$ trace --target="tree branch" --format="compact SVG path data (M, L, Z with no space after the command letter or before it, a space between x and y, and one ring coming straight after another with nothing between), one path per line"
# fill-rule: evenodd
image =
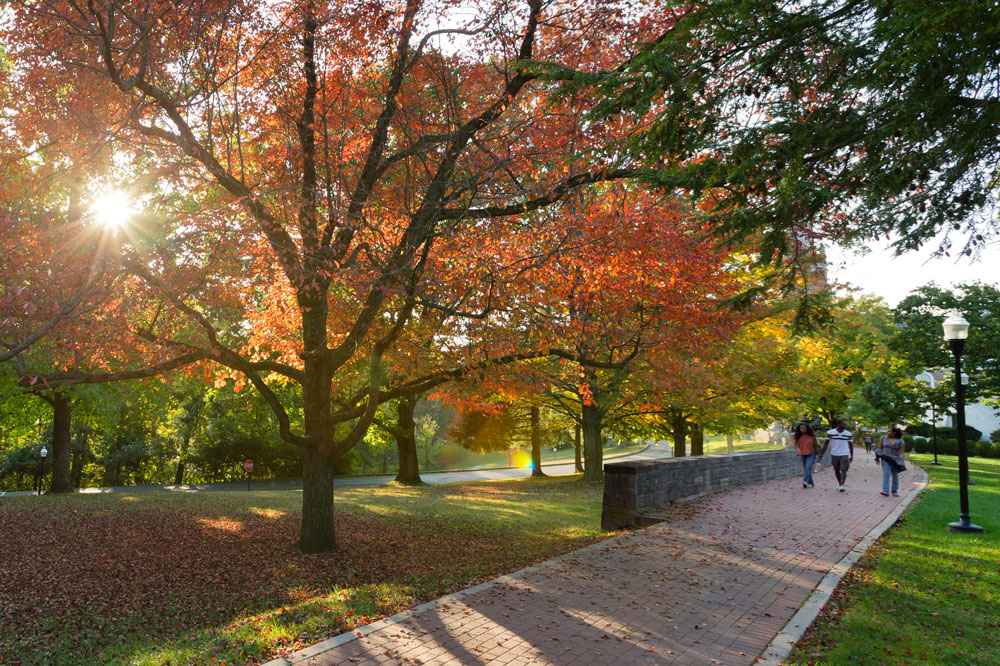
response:
M547 193L520 203L474 209L468 208L445 208L440 211L438 217L443 220L456 219L486 219L519 215L548 206L560 200L573 190L583 185L635 177L646 171L642 169L632 168L611 169L577 174L569 178L563 183L553 188Z

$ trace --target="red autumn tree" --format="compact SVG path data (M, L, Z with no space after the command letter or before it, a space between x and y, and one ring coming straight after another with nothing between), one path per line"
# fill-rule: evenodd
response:
M503 225L514 237L533 233L546 208L587 185L638 175L629 162L602 148L612 136L625 137L630 129L615 121L584 123L580 118L592 106L585 85L576 97L556 99L546 78L553 65L594 72L619 66L633 55L629 45L654 38L671 28L674 16L656 5L636 9L631 3L489 2L471 16L456 2L358 2L214 0L199 3L47 0L15 3L5 27L18 86L89 99L105 111L89 139L122 177L143 184L139 192L156 224L121 247L123 264L143 283L130 297L164 307L143 331L146 339L179 352L210 355L217 364L259 390L276 414L281 437L302 449L304 485L300 548L311 553L335 547L332 516L333 461L363 437L380 403L401 393L386 383L385 363L418 310L434 309L426 287L456 279L437 249L484 226ZM301 402L283 405L274 384L297 385ZM482 298L489 293L489 280L466 286ZM421 378L410 378L406 390L421 386ZM174 315L186 318L188 326L172 324Z
M560 208L564 229L572 230L563 240L563 250L551 260L532 268L522 281L520 298L534 305L521 319L511 322L507 330L520 330L540 348L557 347L566 354L492 372L470 385L450 391L451 399L481 408L479 401L529 399L572 417L582 428L585 478L596 481L602 479L602 430L609 422L621 424L651 411L668 382L699 348L727 342L739 326L740 316L722 304L735 291L728 251L709 243L687 209L633 188L608 186L595 199L570 202Z

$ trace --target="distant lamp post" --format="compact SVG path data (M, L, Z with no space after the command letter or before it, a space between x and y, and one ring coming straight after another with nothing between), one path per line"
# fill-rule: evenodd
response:
M939 466L943 464L938 461L938 446L936 430L936 424L938 416L937 411L937 404L934 402L933 393L930 402L930 406L932 413L932 419L931 423L932 427L931 439L934 459L930 464ZM932 390L937 386L937 382L934 376L931 372L924 372L916 378L922 381L926 376L926 381Z
M936 405L932 405L932 442L934 459L931 465L943 465L938 460L938 445L936 431L937 412Z
M960 521L949 523L949 532L982 532L983 528L971 522L970 517L968 494L968 465L965 420L965 386L962 380L961 356L969 330L969 324L957 311L951 313L943 323L944 337L953 353L955 365L956 421L958 433L959 455L960 511Z
M48 453L47 449L43 446L39 452L40 458L40 468L38 486L38 495L42 494L42 490L44 477L44 471L45 459Z

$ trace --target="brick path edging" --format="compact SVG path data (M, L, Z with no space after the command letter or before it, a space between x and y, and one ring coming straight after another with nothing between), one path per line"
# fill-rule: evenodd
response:
M456 603L461 599L473 595L496 585L508 584L538 571L545 571L553 565L565 560L578 557L582 553L594 549L607 548L609 544L626 537L628 532L620 535L604 539L589 545L549 559L542 563L525 568L512 573L500 576L479 584L419 605L373 623L359 627L303 649L284 657L280 657L264 663L260 666L293 666L322 653L411 618L443 606Z
M912 465L914 471L919 471L921 478L916 488L905 497L888 516L847 553L827 574L810 596L771 642L754 664L761 666L781 666L792 650L817 617L832 595L838 584L855 563L864 555L881 535L896 523L902 514L927 485L928 475L922 468Z

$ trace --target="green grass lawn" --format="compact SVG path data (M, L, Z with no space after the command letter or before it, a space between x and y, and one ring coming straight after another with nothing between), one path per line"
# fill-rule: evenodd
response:
M738 439L734 441L734 451L738 453L744 452L761 451L771 451L783 448L783 445L776 445L754 440L748 440ZM728 445L725 437L707 437L704 444L704 449L706 454L719 455L728 453Z
M970 458L970 473L977 486L969 486L971 521L985 528L983 535L949 533L947 523L957 520L960 508L956 456L938 456L944 467L929 466L931 455L912 455L912 459L930 473L931 481L919 500L904 515L904 520L885 534L846 577L814 625L787 661L788 665L961 665L1000 665L1000 460Z
M0 666L78 666L104 664L165 665L254 664L426 601L600 540L601 485L581 483L577 476L486 483L352 489L336 493L337 552L305 556L292 548L299 528L300 491L189 494L144 493L3 498L0 510Z

